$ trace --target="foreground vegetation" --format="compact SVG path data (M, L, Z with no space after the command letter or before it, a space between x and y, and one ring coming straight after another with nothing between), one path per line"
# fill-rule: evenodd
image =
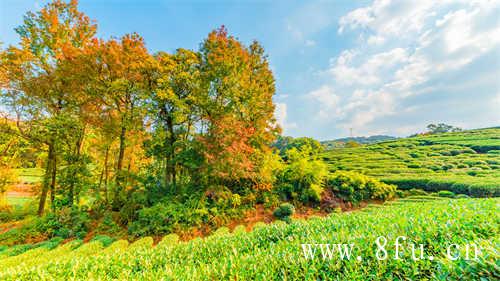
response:
M430 191L448 190L458 194L465 194L475 197L481 197L500 196L500 128L492 128L459 132L423 135L352 148L334 149L325 152L323 157L328 163L330 171L343 170L357 171L378 178L387 183L395 184L401 189L419 188Z
M109 245L111 241L104 239L84 244L74 241L52 249L54 245L44 245L19 255L8 254L8 248L0 260L0 279L5 280L66 280L70 279L83 280L93 279L110 280L116 279L153 280L165 279L180 280L227 280L231 279L248 280L296 280L300 279L359 280L435 279L440 280L460 279L477 280L493 280L500 276L500 269L498 247L500 240L499 199L447 199L435 200L431 197L414 197L388 206L368 208L364 211L342 214L332 214L328 217L294 221L290 224L276 223L265 226L256 226L252 232L247 233L238 226L231 234L224 227L210 237L178 243L176 235L168 235L157 245L152 248L152 238L143 238L129 245L126 241L117 241ZM389 258L385 261L376 261L376 237L383 236L392 241L400 235L408 237L408 243L425 244L425 256L435 256L433 262L428 259L416 261L411 260L410 252L405 252L400 260L394 260L394 245L390 242L386 248ZM336 257L330 260L324 260L319 256L313 260L304 258L301 243L356 243L356 255L361 255L363 260L342 260ZM465 261L464 246L468 243L474 243L481 246L481 253L476 260ZM461 258L455 261L445 258L446 246L457 243L461 248Z

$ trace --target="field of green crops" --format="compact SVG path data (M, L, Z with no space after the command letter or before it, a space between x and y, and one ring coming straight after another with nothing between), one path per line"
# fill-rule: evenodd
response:
M168 235L154 247L152 238L147 237L130 244L122 239L113 243L97 241L84 244L75 241L56 247L49 243L20 254L9 248L0 253L0 280L9 280L305 280L406 280L425 279L450 280L494 280L500 277L500 257L499 253L500 233L500 199L447 199L421 196L407 198L384 205L374 205L358 212L332 214L324 218L314 218L307 220L294 220L291 224L279 223L257 226L250 233L238 226L232 233L220 228L214 235L185 242L178 242L175 235ZM319 254L313 259L305 257L301 246L305 243L319 244L330 243L353 243L353 258L347 260L333 255L332 259L323 259ZM394 242L397 236L407 236L407 243L424 244L425 259L413 261L409 251L411 244L403 244L403 251L399 260L395 260ZM376 260L377 248L375 241L381 235L389 241L385 247L388 257L384 260ZM472 243L478 245L480 250L477 259L465 260L465 245ZM453 257L460 257L453 261L447 258L446 250L449 244L456 244L460 250L452 253ZM362 256L358 261L354 256Z
M483 197L500 196L500 128L492 128L490 129L472 130L463 132L421 136L390 141L354 148L333 149L325 152L324 159L328 162L330 170L355 170L378 178L386 182L395 184L402 189L420 188L429 191L449 190L458 193L466 194L476 197Z

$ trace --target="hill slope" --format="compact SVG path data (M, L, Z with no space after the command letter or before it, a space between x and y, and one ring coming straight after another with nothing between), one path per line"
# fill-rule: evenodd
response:
M447 190L479 197L494 196L500 196L500 128L491 128L489 129L473 130L455 133L449 133L414 137L383 142L356 148L344 148L331 150L324 153L324 158L328 163L331 171L340 170L355 170L379 178L385 182L396 184L400 189L421 188L428 191Z

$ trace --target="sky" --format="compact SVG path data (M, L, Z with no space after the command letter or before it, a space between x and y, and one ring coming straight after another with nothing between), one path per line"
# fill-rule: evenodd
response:
M307 136L325 140L348 136L366 136L378 134L405 136L424 131L427 124L442 122L467 129L500 126L500 1L423 0L327 1L177 1L156 0L134 1L81 0L78 8L98 23L98 36L103 38L118 37L127 33L136 32L143 36L149 50L173 52L177 48L197 49L210 31L224 25L231 34L246 44L256 40L264 46L276 81L275 114L286 135L297 137ZM22 23L22 17L26 12L39 10L47 1L0 0L0 41L5 46L19 42L14 29Z

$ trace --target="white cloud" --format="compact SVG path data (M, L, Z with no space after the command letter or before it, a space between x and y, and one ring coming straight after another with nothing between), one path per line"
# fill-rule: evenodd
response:
M491 105L499 100L500 85L496 80L500 75L500 28L498 21L500 6L498 1L469 2L465 1L398 1L376 0L371 5L354 10L340 18L338 33L343 34L348 32L359 33L361 40L349 49L344 50L335 58L330 60L330 67L323 72L327 77L326 82L307 94L319 109L317 114L335 124L340 129L354 128L358 131L386 131L388 126L394 126L392 132L396 134L408 134L412 130L425 127L425 122L435 122L439 121L483 127L499 119L498 109Z
M343 32L347 29L368 29L374 31L379 34L385 34L389 36L410 35L409 32L418 32L422 29L427 18L433 16L437 5L444 5L446 1L421 0L417 1L402 1L376 0L369 6L353 10L339 20L339 33Z
M367 39L367 43L370 45L380 45L384 43L385 42L385 38L383 36L379 35L372 35Z
M276 103L275 111L275 115L277 122L282 128L285 132L289 129L292 129L297 127L297 123L288 123L287 120L287 104L285 103Z
M320 109L316 114L316 119L324 119L329 118L329 116L341 114L336 108L341 98L333 92L333 89L326 85L325 85L320 88L316 90L309 92L306 97L317 102L321 104Z
M353 60L355 58L356 52L350 51L349 50L342 52L335 62L331 67L329 71L333 76L338 84L339 83L349 85L356 84L371 85L376 84L381 82L381 74L388 71L397 64L401 63L409 59L405 49L400 48L396 48L391 50L373 55L367 59L362 57L361 63L354 63Z

